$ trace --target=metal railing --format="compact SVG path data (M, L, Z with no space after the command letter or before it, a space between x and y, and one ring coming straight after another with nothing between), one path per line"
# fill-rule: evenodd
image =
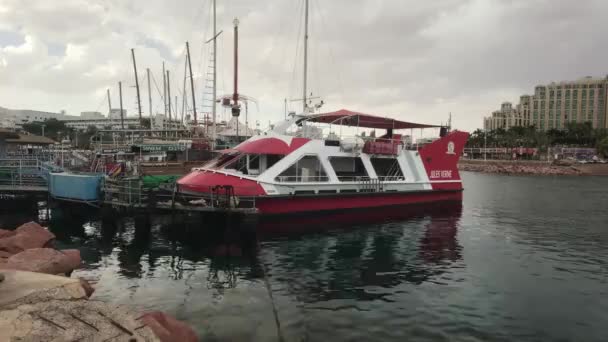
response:
M30 187L40 188L47 187L49 175L50 172L54 171L52 165L48 162L30 158L24 159L2 158L4 159L0 159L0 185L13 189L18 190L19 188Z
M381 180L377 179L362 179L358 184L359 192L378 192L383 191L383 184Z
M326 176L278 176L274 179L278 182L283 183L305 183L324 182L328 182L330 177Z
M174 183L165 185L161 189L145 188L141 179L124 179L122 180L107 180L103 182L102 189L104 196L103 198L106 203L129 207L146 207L150 208L161 207L169 207L175 209L213 208L230 209L234 209L255 208L256 196L235 196L235 190L244 190L237 187L227 186L221 186L209 187L207 192L198 194L180 192Z

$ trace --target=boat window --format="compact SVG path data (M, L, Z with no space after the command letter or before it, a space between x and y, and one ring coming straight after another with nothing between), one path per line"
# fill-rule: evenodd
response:
M276 179L278 182L325 182L329 180L317 156L312 155L308 155L303 157L282 172Z
M329 160L339 180L345 182L356 181L369 178L367 171L360 157L330 157Z
M250 169L254 169L259 170L260 161L259 157L261 156L259 155L249 155L249 164L248 168Z
M379 179L386 180L403 180L404 178L403 173L397 159L393 158L369 158Z
M271 167L283 158L283 155L266 155L266 169L268 169Z
M222 169L229 170L234 170L247 174L247 159L245 155L239 155L239 156L235 158L224 164ZM218 167L222 166L218 164Z
M229 153L221 154L207 163L202 166L205 168L221 168L234 161L239 157L240 157L240 153L236 152L238 153Z

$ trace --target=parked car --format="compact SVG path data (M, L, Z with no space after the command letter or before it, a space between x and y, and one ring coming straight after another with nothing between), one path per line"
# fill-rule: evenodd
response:
M589 162L587 160L581 159L576 162L579 164L588 164Z

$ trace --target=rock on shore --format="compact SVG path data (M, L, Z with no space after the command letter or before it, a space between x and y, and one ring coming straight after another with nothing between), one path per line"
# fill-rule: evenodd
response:
M33 221L23 225L14 230L0 229L0 341L9 340L82 340L151 341L198 341L197 336L189 326L161 312L137 314L125 306L109 304L88 299L95 289L85 280L65 277L82 264L79 250L57 250L53 248L54 234Z
M490 161L486 162L480 161L461 161L458 166L460 171L465 171L489 173L506 174L544 175L581 175L581 171L571 166L561 166L538 162L534 163L503 161Z

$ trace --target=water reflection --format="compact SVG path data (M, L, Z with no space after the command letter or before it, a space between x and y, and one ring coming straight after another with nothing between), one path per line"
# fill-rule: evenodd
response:
M359 213L351 217L341 215L339 221L332 221L333 228L340 223L341 227L324 234L304 235L296 238L270 240L262 244L263 259L276 276L272 280L283 283L287 293L296 294L300 300L308 303L321 302L339 299L354 299L358 301L389 300L386 296L392 293L390 289L405 283L420 284L427 281L437 281L438 276L450 269L453 263L462 260L461 247L457 240L458 226L463 208L459 205L445 206L424 208L408 211L401 208L367 213ZM372 218L380 218L386 222L379 225L373 222ZM319 222L315 227L328 222ZM353 227L352 222L358 222Z

